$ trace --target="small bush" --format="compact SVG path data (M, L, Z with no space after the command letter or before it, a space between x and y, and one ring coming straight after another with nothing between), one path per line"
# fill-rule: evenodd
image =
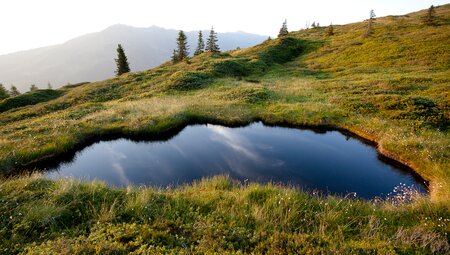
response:
M212 82L212 76L209 74L201 72L188 72L186 73L182 72L178 72L173 75L169 81L168 87L171 89L179 90L183 91L188 90L199 89Z
M246 60L240 59L236 59L238 60L228 60L221 62L218 63L214 65L214 74L218 76L228 76L241 77L246 76L250 74L250 70L247 66Z
M239 87L231 90L231 91L224 96L222 96L223 99L232 100L240 100L245 102L254 104L258 103L262 103L270 98L272 94L271 91L266 88L259 86L251 85L249 86Z
M436 104L430 99L422 97L414 97L416 98L412 98L413 105L417 108L420 109L430 109L436 106Z

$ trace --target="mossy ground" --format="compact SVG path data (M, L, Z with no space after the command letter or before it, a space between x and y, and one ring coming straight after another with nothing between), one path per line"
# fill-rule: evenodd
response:
M450 199L450 139L449 135L450 103L450 4L436 8L438 26L425 26L419 21L424 12L376 19L372 36L364 38L365 23L358 23L335 27L335 36L326 36L326 28L318 28L291 33L288 38L267 41L255 47L213 55L205 54L177 64L167 63L148 71L127 74L110 80L64 88L58 98L32 105L10 109L0 115L0 170L11 171L26 164L64 153L89 139L112 134L159 136L163 132L196 120L228 124L243 124L257 119L273 124L288 124L296 126L324 126L342 128L374 141L382 153L409 165L430 183L430 198L420 199L410 205L392 207L385 204L374 206L369 203L336 198L315 198L288 188L259 186L260 190L276 190L268 195L268 202L279 215L274 215L256 202L247 208L242 199L251 188L238 187L216 193L209 189L203 193L199 187L187 187L165 192L152 190L134 191L137 197L153 194L165 197L155 206L148 200L148 210L158 210L162 207L183 206L202 209L205 203L209 205L207 213L198 212L194 221L186 210L164 214L161 220L140 221L138 216L123 218L121 209L116 211L114 196L124 207L126 191L107 188L99 184L87 184L62 181L56 182L30 178L3 180L0 199L20 199L19 183L46 183L44 191L23 192L24 198L36 212L39 226L31 224L32 220L11 221L2 231L5 248L21 251L30 243L21 239L35 236L39 249L63 249L69 246L90 249L127 249L127 244L162 251L166 248L177 252L193 250L202 251L256 252L283 253L292 248L318 253L322 251L371 251L408 253L412 251L432 252L435 248L419 240L423 235L431 238L448 250L448 222L430 227L424 218L436 220L435 215L448 219ZM297 214L274 206L276 195L285 192L295 195L299 204L306 203L305 212L324 216L307 224L320 224L313 228L304 227L300 221L285 220L275 227L271 217L297 218ZM59 215L69 208L71 213L78 208L93 211L78 220L83 229L76 229L64 220L53 221L44 215ZM58 191L66 185L81 198L73 197L74 204L58 200ZM1 208L2 215L15 215L20 212L20 204ZM338 215L351 204L359 208L346 219ZM321 203L334 204L332 209L322 214L323 207L311 205ZM82 195L84 191L95 194L98 188L108 197ZM386 215L386 222L371 212L375 209ZM148 239L158 240L161 231L162 242L149 243ZM239 217L229 213L239 206ZM184 235L183 224L188 224L189 234ZM83 246L98 239L98 246ZM146 228L149 236L132 233L140 233ZM240 218L245 211L250 219ZM129 233L130 237L121 237L121 233ZM22 234L13 235L18 227ZM369 225L377 230L367 230Z

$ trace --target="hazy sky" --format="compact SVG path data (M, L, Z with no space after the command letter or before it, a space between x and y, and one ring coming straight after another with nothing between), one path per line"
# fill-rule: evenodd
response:
M111 25L118 23L141 27L147 27L153 25L169 28L189 30L209 29L213 24L217 32L242 31L266 35L276 35L283 21L287 18L289 30L297 30L304 27L307 21L315 21L327 26L331 22L335 24L343 24L367 19L370 10L374 9L377 16L394 15L403 14L421 9L428 8L431 4L440 5L450 2L450 0L341 0L232 0L221 1L207 0L166 0L162 1L140 0L0 0L0 54L4 54L27 49L62 43L74 37L88 33L102 30Z

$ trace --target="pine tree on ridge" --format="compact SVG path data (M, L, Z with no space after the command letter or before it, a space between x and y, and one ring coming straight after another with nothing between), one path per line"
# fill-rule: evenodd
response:
M201 29L198 34L198 39L196 52L195 50L194 55L199 55L204 52L205 44L203 40L203 35Z
M118 44L117 53L117 59L115 59L116 65L117 65L117 69L115 72L117 77L125 73L131 72L130 71L130 69L128 61L123 48L121 44Z
M436 20L435 14L436 16L436 14L434 5L431 5L429 9L428 9L426 14L423 18L423 23L426 25L431 26L435 26L436 24L435 20Z
M215 32L213 27L212 27L208 38L206 44L206 46L205 51L208 52L215 53L219 53L220 51L219 45L217 44L218 40L217 37L217 33Z
M368 22L367 28L365 32L364 37L367 37L373 33L373 27L374 19L376 16L374 10L371 10L370 12L370 16Z
M11 95L10 94L7 90L3 85L4 84L0 83L0 100L2 100L7 98Z
M17 96L21 94L18 90L16 86L12 85L11 86L9 93L11 97L13 97Z
M282 25L282 27L281 27L279 32L278 37L283 37L288 35L289 34L287 26L287 20L285 20Z

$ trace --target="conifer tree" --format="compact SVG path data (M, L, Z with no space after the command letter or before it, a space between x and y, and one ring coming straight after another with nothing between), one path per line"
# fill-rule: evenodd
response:
M330 26L328 28L327 35L330 36L334 35L334 29L332 24L330 24Z
M4 84L0 83L0 100L2 100L9 97L10 96L7 90L3 85Z
M178 58L178 54L176 48L175 50L174 48L173 53L171 58L174 63L178 62L179 61Z
M123 48L122 48L121 44L118 44L117 53L117 59L115 59L115 60L117 67L116 72L115 70L116 76L119 76L125 73L131 72L130 71L130 69L128 61Z
M176 49L174 49L172 55L171 59L174 63L178 62L178 55Z
M370 17L368 21L367 29L364 35L366 37L372 34L373 30L373 25L374 19L376 16L373 9L372 11L371 9L370 13Z
M431 6L428 10L426 14L423 18L423 20L424 24L430 26L434 26L435 24L435 18L436 20L435 13L435 9L433 5L431 5Z
M199 55L204 52L205 44L203 38L202 31L199 31L198 36L197 48L195 52L194 51L194 55Z
M312 28L316 28L316 24L314 20L311 26Z
M52 83L48 82L47 87L48 90L52 90L53 89L51 84Z
M208 38L207 41L205 50L207 51L205 52L218 53L220 52L220 49L217 43L218 42L217 35L215 32L213 27L212 27Z
M38 89L38 87L34 84L33 83L30 87L30 92L37 91Z
M18 90L16 86L12 85L11 86L10 91L9 93L11 97L17 96L21 94Z
M288 35L289 31L288 33L287 22L287 20L285 20L282 25L282 27L281 27L279 32L278 37L282 37Z
M177 48L178 60L180 61L186 59L188 56L189 55L187 42L187 38L185 34L182 30L180 30L178 35L177 42Z

